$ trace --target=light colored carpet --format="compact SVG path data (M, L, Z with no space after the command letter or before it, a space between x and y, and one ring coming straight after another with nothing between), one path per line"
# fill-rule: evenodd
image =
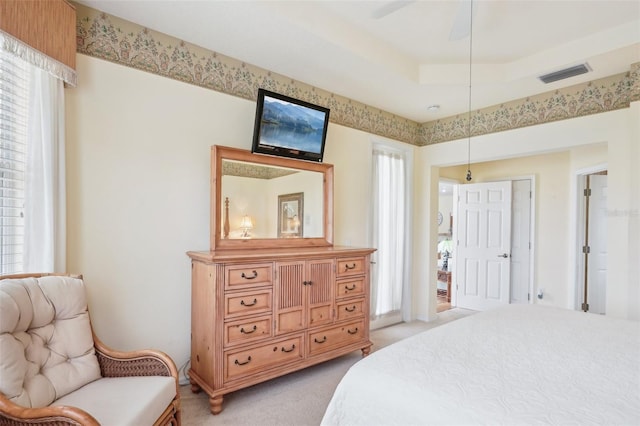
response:
M199 425L272 426L294 426L319 425L328 404L338 383L350 367L362 358L360 350L345 356L244 389L225 395L222 413L215 416L211 414L207 395L203 392L196 394L192 393L189 385L181 387L180 392L182 400L182 422L184 426ZM430 322L415 321L396 325L372 331L370 337L373 343L372 352L402 339L474 313L469 310L455 308L437 314L438 318Z

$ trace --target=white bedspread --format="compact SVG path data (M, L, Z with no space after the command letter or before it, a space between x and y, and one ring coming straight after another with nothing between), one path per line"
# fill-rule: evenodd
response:
M373 353L353 366L339 384L322 420L322 425L521 425L544 424L567 425L640 425L640 322L615 319L604 316L536 305L510 305L495 310L478 313L419 334Z

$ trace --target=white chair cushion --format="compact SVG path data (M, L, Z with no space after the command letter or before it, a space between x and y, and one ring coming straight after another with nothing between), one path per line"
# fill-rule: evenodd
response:
M81 279L61 276L49 276L38 278L8 279L0 281L0 355L0 391L16 404L27 407L42 407L100 377L100 368L96 357L89 319L84 285Z
M54 406L66 405L81 408L93 416L102 426L133 426L152 425L169 405L176 395L176 383L174 377L152 376L142 377L102 378L92 382L73 392L55 401Z

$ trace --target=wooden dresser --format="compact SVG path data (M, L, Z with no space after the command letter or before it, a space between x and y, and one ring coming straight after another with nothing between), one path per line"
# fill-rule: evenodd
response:
M221 250L206 252L188 252L192 263L191 367L189 374L193 392L203 390L209 395L212 414L222 412L223 395L357 350L367 355L372 344L369 339L369 270L371 249L330 246L326 247L258 249L248 250Z

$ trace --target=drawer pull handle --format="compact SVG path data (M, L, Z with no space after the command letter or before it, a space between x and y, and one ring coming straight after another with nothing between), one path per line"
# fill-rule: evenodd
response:
M354 312L356 310L356 306L355 305L350 309L349 307L345 307L345 310L348 312Z
M347 330L348 333L352 335L356 334L358 331L358 327L356 327L354 331L352 331L348 329Z
M303 285L311 285L314 283L311 281L303 281Z
M345 264L345 271L351 270L356 268L356 264L354 263L350 266L347 264Z
M356 285L354 284L350 287L347 285L345 285L345 290L350 291L354 290L356 289Z
M281 351L287 353L292 352L295 348L295 344L293 344L291 348L291 349L287 350L283 347L282 346Z
M247 364L252 360L251 356L248 356L247 361L243 362L241 362L236 359L234 363L237 365L242 366Z
M245 329L243 328L240 329L240 332L243 334L249 334L253 333L257 330L257 326L255 325L253 325L253 328L249 331L245 331Z
M326 342L327 338L326 336L323 336L323 340L317 340L317 338L314 338L314 342L317 343L322 343Z
M249 304L247 304L243 301L245 300L241 300L240 304L247 307L253 306L257 304L257 300L258 299L254 298L253 302Z
M249 280L257 278L258 274L256 270L252 270L253 276L248 276L243 272L241 275L242 278Z

